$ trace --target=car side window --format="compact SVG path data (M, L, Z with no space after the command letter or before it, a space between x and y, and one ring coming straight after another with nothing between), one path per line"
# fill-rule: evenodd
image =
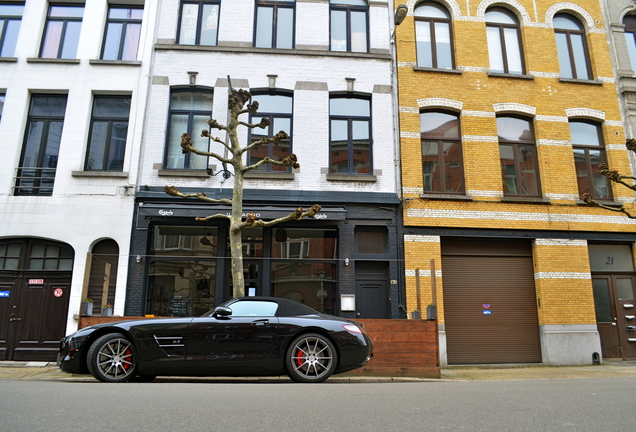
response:
M262 301L238 301L227 306L232 310L232 317L243 316L275 316L278 306L278 304L274 302Z

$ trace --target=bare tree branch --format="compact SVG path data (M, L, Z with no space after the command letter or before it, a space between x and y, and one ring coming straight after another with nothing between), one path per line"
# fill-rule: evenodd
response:
M164 192L169 195L174 197L189 198L196 198L208 202L215 203L232 204L232 201L229 199L216 199L207 197L205 193L195 193L185 194L181 192L174 186L164 186Z
M289 135L284 131L280 131L277 134L270 138L271 137L264 138L260 140L256 141L245 147L241 149L241 154L245 152L258 147L262 145L272 143L277 146L281 140L289 139Z
M207 122L210 127L221 130L227 130L227 128L226 126L219 123L214 119L211 119L207 121Z
M195 217L195 221L203 222L208 221L212 219L219 218L231 219L230 216L229 216L222 214L216 214L214 215L213 215L205 217Z
M207 152L199 150L193 147L191 137L185 132L182 136L181 146L183 154L190 153L194 153L198 155L209 156L213 157L222 162L228 163L232 164L232 161L217 154L212 152Z
M250 128L256 128L258 127L263 129L267 128L270 124L271 123L269 119L265 117L261 119L260 123L254 124L247 123L239 120L239 124Z
M589 193L587 193L582 196L583 201L592 206L599 207L610 211L617 212L625 214L628 218L632 219L636 219L636 215L634 215L625 209L624 205L619 208L606 205L600 203L593 199Z
M629 189L636 190L636 185L627 183L622 179L630 179L634 180L636 177L628 176L620 174L617 170L611 169L605 164L599 164L599 172L606 177L612 181L623 185L629 188Z
M244 168L244 172L248 171L253 170L266 163L274 165L286 167L291 166L296 169L300 168L300 164L297 163L297 159L296 155L292 153L288 156L278 161L266 157L259 161L251 165Z
M218 137L214 137L209 134L209 131L205 130L203 130L201 134L201 137L206 137L212 140L213 141L221 143L224 147L231 151L231 147L225 142Z
M314 218L315 216L322 208L319 204L315 204L304 213L302 208L298 208L293 212L283 217L269 221L264 221L261 219L256 219L253 213L248 214L246 220L242 222L238 228L241 229L245 227L251 228L254 227L267 227L292 220L297 221L305 217Z

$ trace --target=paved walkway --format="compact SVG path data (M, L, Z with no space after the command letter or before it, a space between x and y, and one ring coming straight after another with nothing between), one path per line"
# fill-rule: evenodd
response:
M607 377L629 377L636 378L636 362L606 362L602 365L588 366L564 366L558 367L542 365L494 365L472 366L452 366L442 370L440 379L355 376L334 376L328 380L332 383L361 382L393 382L452 381L500 380L549 379L573 379ZM38 362L18 362L0 361L0 380L61 380L95 382L94 378L89 375L78 375L62 372L54 363ZM202 381L219 383L244 382L289 382L288 377L244 378L204 378L162 377L156 381L170 382L179 381Z

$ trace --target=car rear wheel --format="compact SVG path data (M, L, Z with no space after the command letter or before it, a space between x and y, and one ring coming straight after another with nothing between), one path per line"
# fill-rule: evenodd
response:
M305 334L295 339L290 345L286 355L286 364L289 377L295 382L308 383L317 383L322 382L329 378L335 370L337 363L337 354L334 345L324 336L317 334Z
M117 333L111 333L98 338L91 346L88 352L87 362L90 373L98 380L104 382L123 382L128 381L135 376L137 357L135 348L131 341L127 339L124 335Z

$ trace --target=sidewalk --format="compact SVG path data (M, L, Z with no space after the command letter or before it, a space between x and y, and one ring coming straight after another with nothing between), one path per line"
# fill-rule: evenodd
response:
M335 376L329 379L327 383L400 382L428 382L495 380L556 379L574 379L608 377L629 377L636 378L636 361L606 362L602 365L578 366L512 365L451 366L441 370L441 379L358 376ZM38 362L22 362L0 361L0 380L51 380L97 382L91 375L76 375L63 372L54 363ZM156 382L185 382L189 381L219 383L234 383L239 382L262 383L279 383L290 382L289 378L285 377L206 378L176 377L159 377Z

